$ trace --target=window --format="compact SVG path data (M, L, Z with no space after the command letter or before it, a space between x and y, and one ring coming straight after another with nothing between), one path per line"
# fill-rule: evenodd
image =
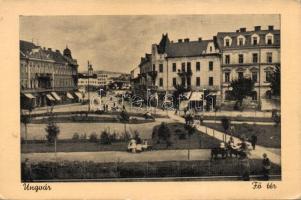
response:
M163 71L163 64L159 64L159 72L162 73Z
M230 72L225 72L225 81L226 83L230 82Z
M239 38L239 46L242 46L243 44L243 38Z
M272 63L272 54L273 53L269 52L267 54L267 63Z
M189 62L187 62L187 71L191 71L191 63Z
M258 54L257 53L253 53L252 55L253 61L253 63L257 63L258 61Z
M242 72L238 72L238 79L242 79L244 77L244 73Z
M257 82L257 72L252 72L252 80L255 82Z
M226 55L225 58L225 62L226 64L230 64L230 55Z
M266 82L270 82L271 78L271 71L267 71L265 72L266 74Z
M210 46L210 52L212 52L212 46Z
M272 36L267 36L267 43L268 45L272 45Z
M200 71L200 62L196 62L196 71Z
M172 66L172 71L175 72L176 72L176 63L173 63Z
M196 77L196 86L200 86L200 77Z
M187 79L187 86L191 86L191 78L189 76Z
M173 78L173 86L176 86L177 85L177 81L176 78Z
M153 65L153 71L157 70L156 69L156 65L154 63Z
M243 54L239 54L239 63L243 63L244 62L243 59Z
M253 45L257 45L258 41L257 42L257 37L253 37Z
M159 86L162 87L163 87L163 78L160 78L159 81Z
M182 63L181 67L182 71L185 71L185 63Z
M231 40L227 39L225 41L225 46L228 47L230 46L230 41Z
M209 61L209 71L212 71L213 69L213 61Z
M182 76L181 81L182 86L186 86L185 85L186 80L184 76L183 78Z
M209 77L209 86L212 86L213 84L213 77Z

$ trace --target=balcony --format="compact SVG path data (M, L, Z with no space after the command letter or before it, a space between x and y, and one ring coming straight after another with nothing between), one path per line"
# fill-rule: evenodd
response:
M150 75L152 79L155 80L157 76L158 72L157 74L157 71L149 71L148 73L149 77Z
M186 70L188 71L182 70L178 70L177 74L181 77L191 77L192 75L192 70Z

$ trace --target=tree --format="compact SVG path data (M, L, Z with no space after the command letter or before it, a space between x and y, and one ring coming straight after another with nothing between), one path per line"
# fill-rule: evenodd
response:
M173 86L175 87L175 91L173 93L173 98L174 104L176 108L179 108L179 100L180 96L184 94L184 93L188 91L187 87L186 89L185 86L181 85L175 85L177 86Z
M276 96L280 96L281 90L280 81L281 83L280 67L280 65L276 65L275 69L270 78L270 82L271 82L270 86L272 94L272 95Z
M159 128L158 129L158 134L159 140L161 139L165 141L168 144L171 134L170 135L170 130L166 123L162 122Z
M55 143L57 139L59 132L60 134L60 130L59 128L54 122L50 121L47 126L45 130L46 130L47 134L46 137L49 143Z
M104 132L103 130L100 136L100 140L101 144L111 144L111 140L108 132L104 130Z
M231 89L232 87L231 95L236 101L234 108L235 109L237 110L242 107L243 99L248 96L251 96L254 86L254 82L252 79L248 78L241 78L234 80L233 80L230 84Z
M129 117L130 119L128 112L127 114L126 110L122 110L120 114L120 120L123 124L124 122L124 133L126 134L127 133L126 128L126 123L130 122L129 121Z
M221 119L221 121L222 125L225 132L227 133L230 127L231 122L230 121L228 118L224 117ZM226 141L226 136L224 133L223 138L223 140Z

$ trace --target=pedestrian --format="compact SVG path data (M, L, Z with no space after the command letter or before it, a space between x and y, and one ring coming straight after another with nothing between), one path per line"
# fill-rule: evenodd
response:
M269 180L269 174L271 167L271 163L269 159L270 158L268 158L266 153L264 153L263 156L262 165L263 175L263 179L265 180Z
M257 137L254 133L251 137L251 142L253 149L254 151L255 149L255 148L257 141Z

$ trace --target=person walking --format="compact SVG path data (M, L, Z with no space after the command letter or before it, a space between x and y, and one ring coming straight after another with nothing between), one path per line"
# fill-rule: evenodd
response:
M254 133L251 137L251 142L253 149L254 151L255 149L255 148L257 141L257 137Z
M268 158L266 153L264 153L263 156L262 165L263 179L265 180L269 180L269 175L271 167L271 163L269 159L270 158Z

